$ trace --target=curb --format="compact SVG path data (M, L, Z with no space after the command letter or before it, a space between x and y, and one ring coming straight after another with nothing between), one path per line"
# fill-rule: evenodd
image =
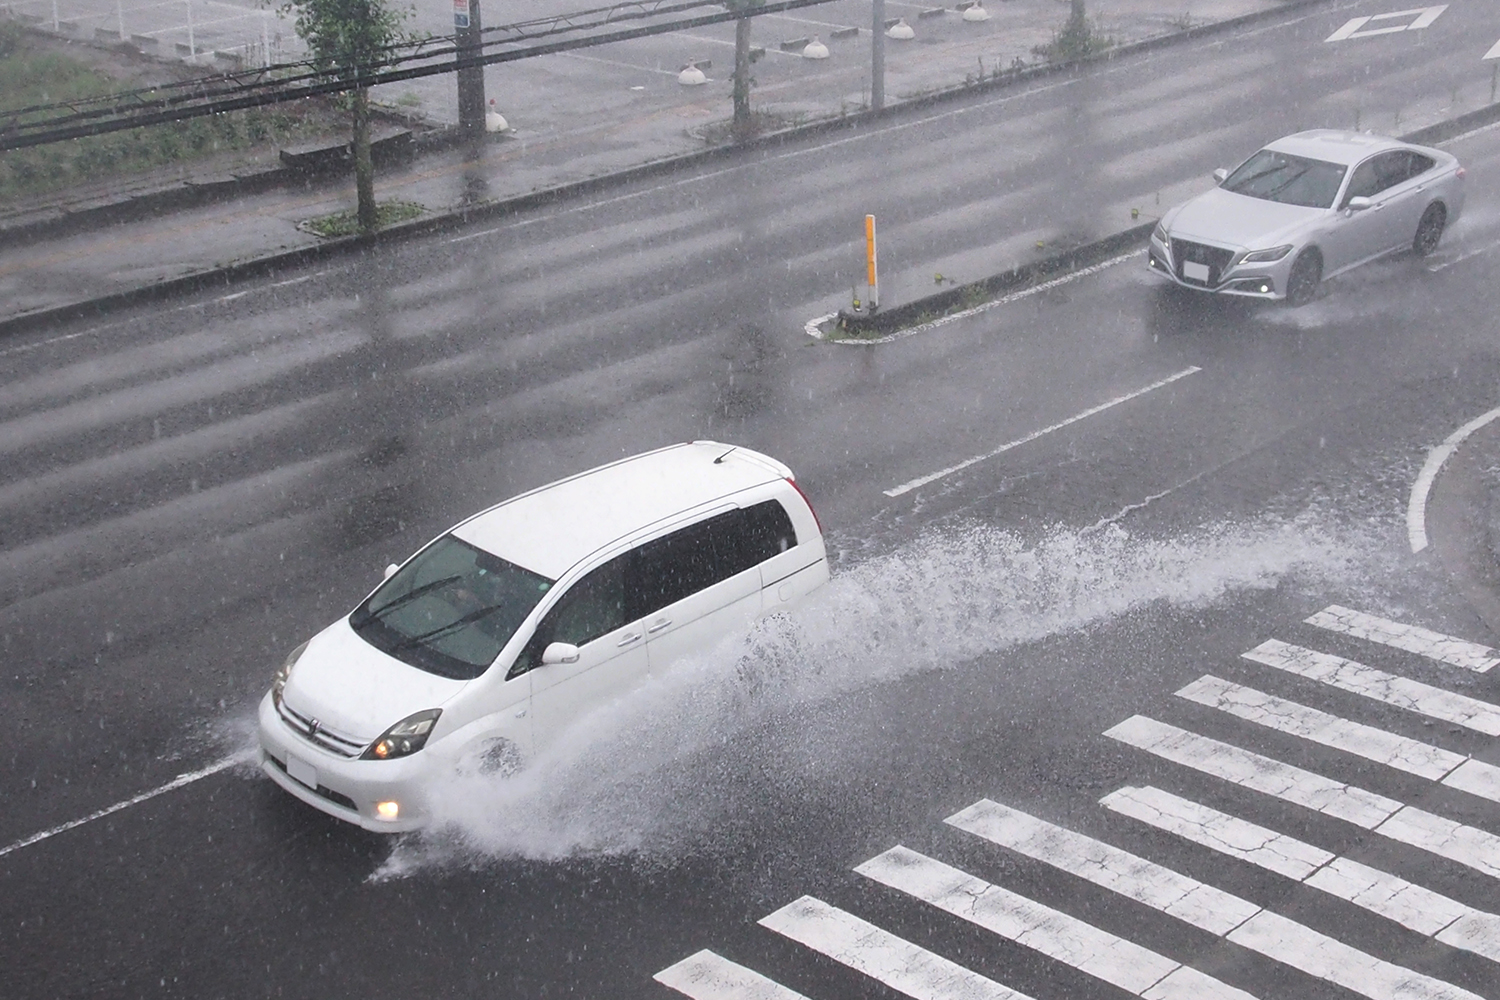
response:
M975 93L981 93L1212 35L1299 10L1327 4L1333 0L1288 0L1284 5L1131 43L1082 59L997 73L988 80L934 92L876 110L869 110L801 125L749 140L657 160L615 172L499 201L441 213L385 229L372 236L350 237L259 257L93 298L0 319L0 336L18 333L56 322L85 318L113 309L235 283L284 268L300 266L475 222L493 219L602 190L806 138L842 131L916 112ZM123 203L147 212L149 195ZM231 190L242 181L237 178L214 190ZM190 190L193 200L207 196ZM1075 255L1087 249L1086 245L1069 252Z

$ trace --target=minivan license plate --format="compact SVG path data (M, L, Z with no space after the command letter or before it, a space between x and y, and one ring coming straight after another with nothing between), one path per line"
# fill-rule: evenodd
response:
M318 788L318 777L316 767L289 754L287 760L287 772L290 777L310 788L314 789Z
M1195 262L1188 261L1183 263L1183 275L1185 278L1206 283L1209 281L1210 269L1207 265Z

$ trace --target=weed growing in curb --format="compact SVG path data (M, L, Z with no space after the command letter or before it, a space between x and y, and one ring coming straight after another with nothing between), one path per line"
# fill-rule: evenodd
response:
M353 236L360 232L356 212L347 210L303 221L299 227L320 237L329 239ZM394 200L377 204L377 229L383 229L396 224L414 219L425 213L425 207L418 203L408 201Z

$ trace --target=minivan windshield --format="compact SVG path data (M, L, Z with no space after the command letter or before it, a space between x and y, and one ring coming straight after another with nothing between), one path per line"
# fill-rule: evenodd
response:
M444 677L467 680L481 676L554 582L447 534L427 547L378 588L350 617L350 625L366 642L407 664Z
M1270 201L1315 208L1332 207L1347 168L1339 164L1301 157L1269 149L1262 149L1234 171L1220 186L1231 192Z

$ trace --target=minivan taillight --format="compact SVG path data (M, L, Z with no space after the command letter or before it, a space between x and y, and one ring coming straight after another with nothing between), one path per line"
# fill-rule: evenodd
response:
M821 521L815 509L808 498L805 493L796 482L794 478L788 477L786 480L803 500L814 517L817 526L820 533L822 532Z

